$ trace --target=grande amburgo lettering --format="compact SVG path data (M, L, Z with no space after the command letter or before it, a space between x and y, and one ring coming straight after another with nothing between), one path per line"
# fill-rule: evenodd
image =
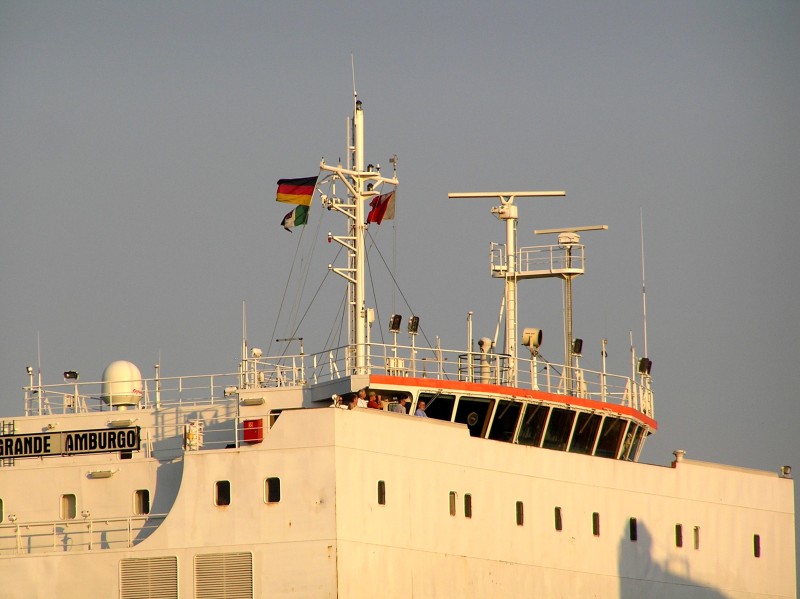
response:
M40 457L61 455L126 451L138 451L140 447L140 427L127 427L115 429L104 429L11 435L0 435L0 457L7 458Z

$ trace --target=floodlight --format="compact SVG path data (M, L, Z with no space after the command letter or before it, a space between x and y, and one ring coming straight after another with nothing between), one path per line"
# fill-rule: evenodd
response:
M536 328L526 328L523 330L522 341L522 345L531 349L536 349L542 344L543 334L541 330Z
M63 374L64 379L73 380L78 380L80 374L75 371L65 371Z
M583 340L579 338L573 339L572 353L577 356L580 356L582 353L582 348Z
M402 319L402 316L398 314L393 314L390 319L389 327L389 331L395 333L399 332L400 327Z
M639 359L638 370L640 374L650 374L652 367L652 361L645 357Z
M408 322L408 333L412 335L418 333L419 321L419 316L410 316Z

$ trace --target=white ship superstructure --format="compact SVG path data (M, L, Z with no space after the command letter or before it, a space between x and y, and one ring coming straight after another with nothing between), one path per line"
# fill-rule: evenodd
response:
M323 206L346 217L346 233L327 236L347 250L347 266L329 266L346 280L348 342L344 346L270 357L244 343L238 369L227 374L147 379L129 361L112 362L99 382L81 382L77 373L65 372L64 384L46 385L32 368L24 394L24 416L2 421L0 443L0 567L4 597L216 597L409 597L796 598L793 483L789 468L767 472L693 461L677 450L669 467L638 462L646 438L656 430L650 358L631 355L630 372L624 375L581 367L581 340L572 337L572 281L586 269L581 235L605 225L579 226L536 231L556 236L554 245L518 246L516 198L564 192L451 193L452 197L496 197L492 213L506 225L506 242L491 245L491 276L504 280L504 347L487 337L474 341L469 320L466 346L450 350L417 344L418 318L406 320L409 344L397 344L402 319L392 316L392 343L374 343L369 336L374 311L367 305L364 270L365 203L399 183L364 161L364 108L355 102L347 166L321 163L318 190ZM517 325L518 284L526 279L559 278L564 284L564 364L549 363L539 353L542 331ZM375 394L380 410L349 405L361 389Z

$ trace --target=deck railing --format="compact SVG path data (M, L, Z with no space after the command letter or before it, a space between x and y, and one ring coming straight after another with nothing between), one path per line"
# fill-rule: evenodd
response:
M353 349L343 346L315 354L249 358L242 363L240 372L225 374L143 379L142 407L186 407L224 403L241 388L295 387L338 379L356 373ZM483 383L510 387L513 381L510 356L504 354L457 351L435 348L373 343L366 348L367 372L402 377ZM523 388L629 406L653 417L653 395L649 375L622 376L575 366L569 369L538 356L517 359L516 386ZM102 399L102 382L90 382L28 387L24 388L26 414L50 414L110 410Z
M83 518L44 522L32 522L5 524L0 525L0 556L58 552L98 550L116 548L129 548L141 542L156 530L167 514L151 514L119 518L103 518L99 519Z

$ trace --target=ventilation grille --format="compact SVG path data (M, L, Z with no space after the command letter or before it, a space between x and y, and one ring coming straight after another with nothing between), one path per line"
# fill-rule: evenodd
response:
M173 556L145 558L131 558L120 560L120 599L178 599L177 562L177 558Z
M252 554L248 552L240 553L224 553L200 554L195 556L195 599L253 599L253 593Z

